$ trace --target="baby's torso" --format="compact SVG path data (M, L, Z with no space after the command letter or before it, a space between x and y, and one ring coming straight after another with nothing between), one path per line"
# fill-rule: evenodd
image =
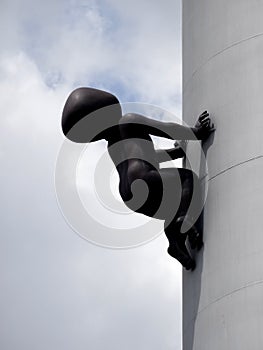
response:
M157 161L153 143L150 135L144 132L142 126L139 127L133 124L119 124L119 137L114 140L114 142L108 144L108 151L111 158L115 165L119 175L120 181L119 188L120 194L125 201L131 199L131 181L129 181L128 170L135 166L140 172L145 172L158 169L159 165Z

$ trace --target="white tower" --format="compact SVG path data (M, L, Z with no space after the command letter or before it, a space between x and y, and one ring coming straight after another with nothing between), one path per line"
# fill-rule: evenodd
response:
M207 108L217 127L213 142L207 153L208 174L204 174L209 184L209 189L204 218L204 250L197 255L197 269L193 272L183 272L183 350L263 350L263 158L263 0L183 0L183 118L189 125L193 124L199 113ZM193 143L189 152L196 156L195 147Z

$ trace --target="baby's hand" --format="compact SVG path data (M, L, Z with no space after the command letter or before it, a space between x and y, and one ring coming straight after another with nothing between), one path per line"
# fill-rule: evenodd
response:
M175 148L179 147L185 152L186 152L187 142L186 140L178 140L180 141L175 141L174 146Z
M205 111L199 116L194 128L196 137L200 140L204 140L208 138L211 133L215 130L214 124L212 123L211 122L211 118L209 117L209 113L206 111Z

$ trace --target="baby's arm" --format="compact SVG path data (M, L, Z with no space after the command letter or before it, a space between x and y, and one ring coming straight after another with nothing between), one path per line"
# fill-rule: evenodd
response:
M175 159L182 158L185 156L185 152L181 146L176 142L175 145L175 147L170 149L162 149L156 150L156 157L158 162L160 163L168 161Z
M213 124L211 127L209 115L207 110L200 115L196 124L194 127L190 127L171 122L164 122L148 118L144 116L138 114L132 113L127 114L120 120L120 124L135 124L138 131L142 130L148 134L175 140L177 139L182 140L205 140L210 134L214 129Z

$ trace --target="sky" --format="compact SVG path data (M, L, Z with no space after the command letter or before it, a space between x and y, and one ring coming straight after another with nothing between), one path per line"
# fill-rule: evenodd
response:
M146 350L181 350L181 266L166 253L168 244L163 233L150 242L131 249L111 249L92 244L78 235L67 222L58 203L54 180L57 158L65 138L61 130L61 114L66 98L73 89L80 86L90 86L107 90L117 95L121 103L134 102L155 105L181 117L181 0L167 0L163 2L155 0L101 0L97 1L85 0L2 0L0 7L1 50L0 55L0 94L1 126L0 131L1 189L2 197L1 206L0 263L1 279L0 302L0 348L4 350L58 350L100 350L105 349ZM87 209L97 207L96 198L89 199L90 174L96 166L97 157L105 153L105 142L96 142L80 159L77 175L78 189ZM140 226L141 214L134 214L129 221ZM153 224L155 230L162 230L162 223L156 220ZM104 209L104 214L114 223L114 217ZM89 228L92 233L100 229L95 225ZM113 174L111 185L114 189L116 182Z

